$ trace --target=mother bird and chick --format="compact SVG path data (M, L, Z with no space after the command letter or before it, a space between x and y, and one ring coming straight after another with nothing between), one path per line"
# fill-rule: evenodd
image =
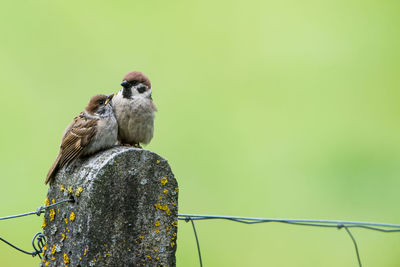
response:
M147 144L152 140L154 129L154 113L157 109L151 97L152 91L150 80L143 74L137 71L133 71L125 75L121 84L122 88L116 95L97 95L92 97L86 107L68 126L63 134L59 152L46 177L45 184L49 183L53 183L58 170L69 165L74 159L94 154L96 152L110 148L117 144L137 147L141 148L140 144Z

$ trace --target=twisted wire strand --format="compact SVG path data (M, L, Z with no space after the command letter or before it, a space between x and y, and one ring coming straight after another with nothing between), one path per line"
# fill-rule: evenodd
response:
M202 267L202 262L199 242L194 223L195 220L214 220L219 219L224 220L228 220L236 222L248 224L252 224L274 222L297 225L305 226L324 227L332 228L332 227L340 229L344 228L351 239L353 243L356 253L358 263L359 267L362 267L361 259L358 247L356 240L352 234L349 228L360 228L377 231L384 232L400 232L400 224L393 224L369 222L353 221L331 220L296 219L288 219L266 218L239 217L235 216L204 215L186 214L178 214L178 220L184 220L187 222L191 221L193 228L194 232L199 256L200 266Z
M1 220L11 219L16 218L31 215L35 214L38 216L39 216L46 211L46 209L53 207L66 202L74 202L74 199L69 198L71 199L66 199L47 206L41 206L35 211L25 213L14 215L2 217L0 217L0 221Z
M34 257L37 255L41 258L40 254L43 250L44 245L46 244L46 239L43 233L39 232L34 235L34 236L32 240L32 246L34 250L33 252L29 252L20 248L4 239L0 237L0 241L1 241L12 247L17 250L23 253L30 255ZM12 219L35 214L39 216L46 211L46 209L68 202L74 202L74 198L69 198L71 199L66 199L47 206L40 206L36 211L25 213L9 216L4 217L0 217L0 220Z

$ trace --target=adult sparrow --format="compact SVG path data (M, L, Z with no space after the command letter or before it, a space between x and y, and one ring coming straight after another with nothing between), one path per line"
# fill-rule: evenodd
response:
M154 126L154 113L157 109L153 102L151 95L152 91L150 80L143 74L137 71L133 71L125 75L121 84L122 88L113 99L113 105L114 111L118 124L118 139L121 144L126 145L132 145L140 148L140 143L147 144L150 142L153 136Z
M72 162L75 159L79 157L89 155L102 150L112 147L117 142L118 128L111 104L112 95L96 95L91 98L84 111L74 118L63 134L60 149L57 157L50 169L45 180L45 184L52 183L58 170Z

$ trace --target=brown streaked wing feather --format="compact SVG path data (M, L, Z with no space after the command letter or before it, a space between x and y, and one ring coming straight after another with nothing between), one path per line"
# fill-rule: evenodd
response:
M61 144L60 153L61 155L59 163L59 167L61 168L66 165L67 165L73 160L78 157L87 144L88 145L94 136L96 131L97 120L93 119L86 119L82 113L74 119L74 124L69 127L65 133Z
M52 165L46 177L45 184L49 183L50 181L50 185L54 180L55 174L56 174L59 168L59 162L61 154L59 152L56 159Z

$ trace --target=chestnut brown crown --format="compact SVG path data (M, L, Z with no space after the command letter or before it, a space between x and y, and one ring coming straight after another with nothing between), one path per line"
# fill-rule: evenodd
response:
M149 88L151 88L151 84L150 81L147 76L146 76L142 73L138 71L133 71L128 73L123 77L123 81L124 80L128 82L136 81L145 85Z
M99 108L107 104L111 99L113 95L109 95L109 96L101 94L100 94L92 97L89 102L85 109L89 114L93 114L97 112Z

